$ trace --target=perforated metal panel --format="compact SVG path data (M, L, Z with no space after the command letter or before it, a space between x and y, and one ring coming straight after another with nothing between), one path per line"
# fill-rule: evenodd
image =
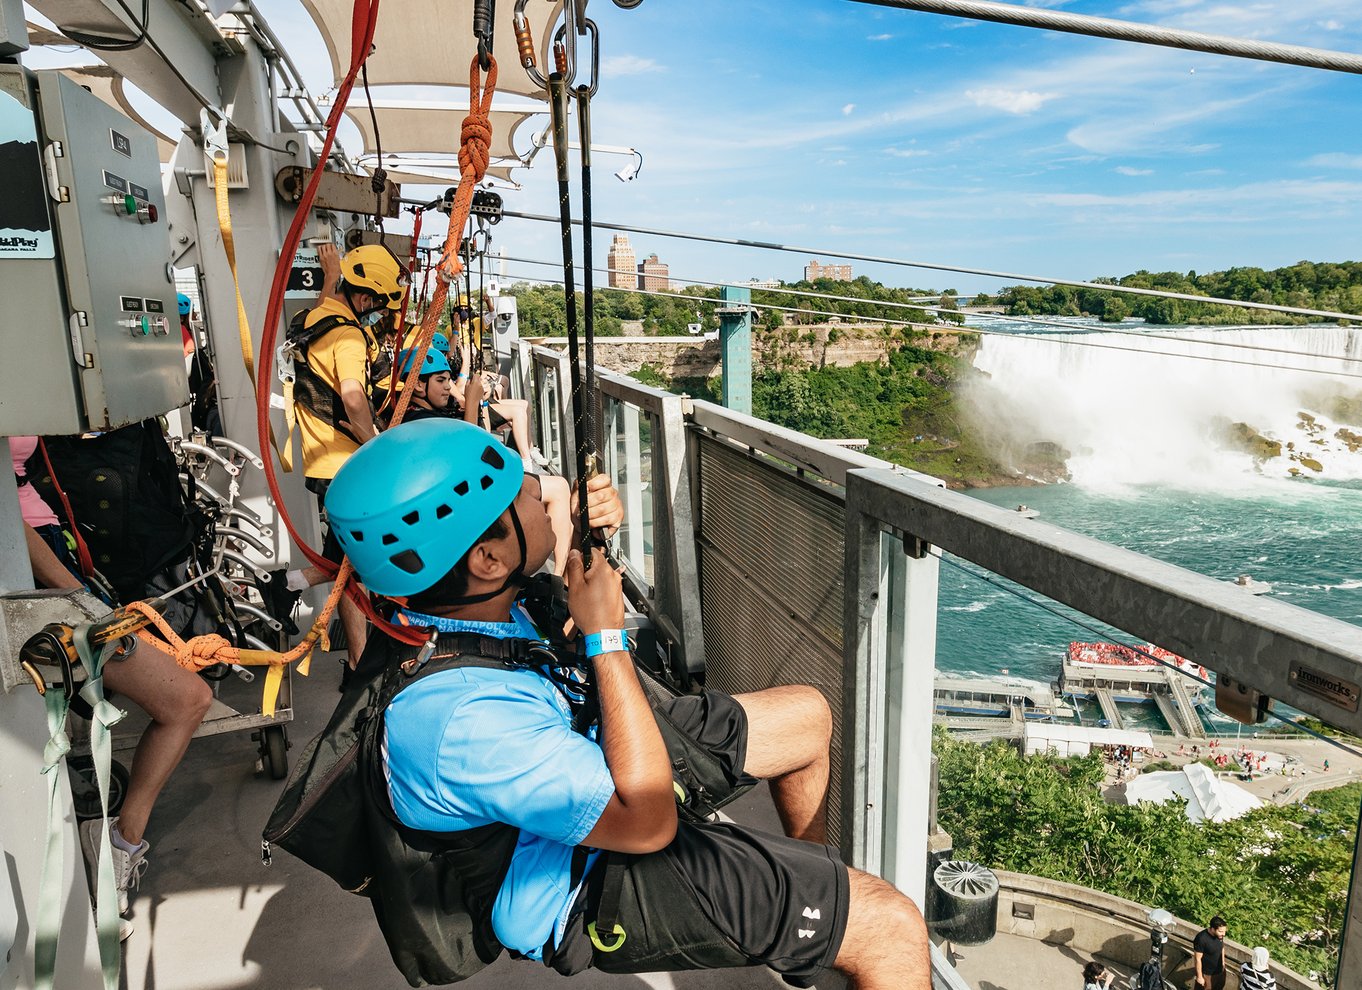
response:
M698 542L707 685L732 694L791 684L812 684L826 695L833 713L832 761L828 813L829 841L837 844L845 814L840 804L843 697L842 609L843 605L844 508L836 494L821 483L805 480L711 436L697 433L699 474Z

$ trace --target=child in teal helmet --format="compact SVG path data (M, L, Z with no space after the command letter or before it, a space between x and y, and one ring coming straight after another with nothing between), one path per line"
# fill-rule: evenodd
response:
M452 398L452 375L445 353L439 350L432 344L425 356L417 382L403 420L404 423L432 417L446 417ZM410 373L417 354L417 348L406 348L399 352L397 363L399 382L404 382Z
M831 713L816 689L791 685L734 697L708 690L650 704L629 653L620 576L596 549L590 569L574 549L566 568L567 602L581 661L558 652L558 660L450 665L469 654L404 646L375 633L357 675L405 684L380 713L366 777L378 782L385 814L466 862L482 863L480 876L464 876L459 910L472 921L441 932L460 946L443 957L462 979L507 949L568 975L593 967L614 973L768 965L794 986L807 986L831 965L863 984L928 990L931 976L925 925L912 902L882 881L843 865L835 848L825 845ZM332 526L366 588L401 601L394 620L431 636L533 641L561 638L544 611L528 610L521 591L550 556L554 537L535 476L525 472L519 455L471 424L431 418L386 432L359 449L340 470L325 499ZM678 766L673 745L715 767L715 798L767 778L786 836L770 835L729 823L677 817L692 782ZM409 953L431 943L402 938L408 928L439 929L428 916L456 910L428 891L412 891L413 873L380 867L369 893L390 943ZM612 532L624 518L619 496L604 475L589 481L589 525Z

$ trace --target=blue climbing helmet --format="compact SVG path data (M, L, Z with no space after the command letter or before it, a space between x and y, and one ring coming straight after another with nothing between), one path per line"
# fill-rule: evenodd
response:
M420 375L424 377L442 372L452 372L445 354L436 350L433 344L427 352L421 366ZM415 358L418 352L416 347L408 347L398 353L399 376L404 377L410 373Z
M447 354L450 349L450 342L448 338L444 333L436 332L432 335L431 350L438 351L443 354Z
M186 317L190 315L192 310L192 302L189 296L184 293L177 293L178 314L182 317Z
M364 586L381 595L404 598L432 587L454 567L515 500L520 491L524 473L521 458L484 430L464 421L434 418L407 423L382 433L359 448L338 471L324 499L331 528ZM525 561L525 539L517 513L512 509L511 517L521 551L521 569ZM450 604L490 599L523 578L519 568L499 591Z

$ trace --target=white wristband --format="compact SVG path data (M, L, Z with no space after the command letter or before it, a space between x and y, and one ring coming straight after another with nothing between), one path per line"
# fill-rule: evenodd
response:
M624 652L628 650L627 633L621 629L607 629L600 632L587 635L584 640L586 658L594 658L611 652Z

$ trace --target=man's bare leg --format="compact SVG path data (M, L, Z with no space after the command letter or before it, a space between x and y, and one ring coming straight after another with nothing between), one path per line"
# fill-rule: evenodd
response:
M849 867L850 895L846 932L833 967L848 976L857 990L929 990L931 983L928 934L921 913L911 900L884 881Z
M815 688L796 684L734 696L748 716L748 745L744 772L754 777L769 780L772 797L786 835L807 841L826 842L826 803L830 764L829 749L832 726L831 712L823 695Z
M180 761L194 732L202 721L212 701L211 688L201 677L181 667L169 656L152 647L140 643L126 659L109 661L104 668L105 689L127 697L141 707L153 719L139 741L131 771L127 794L119 815L119 832L126 841L135 845L140 842L153 806L166 782Z

